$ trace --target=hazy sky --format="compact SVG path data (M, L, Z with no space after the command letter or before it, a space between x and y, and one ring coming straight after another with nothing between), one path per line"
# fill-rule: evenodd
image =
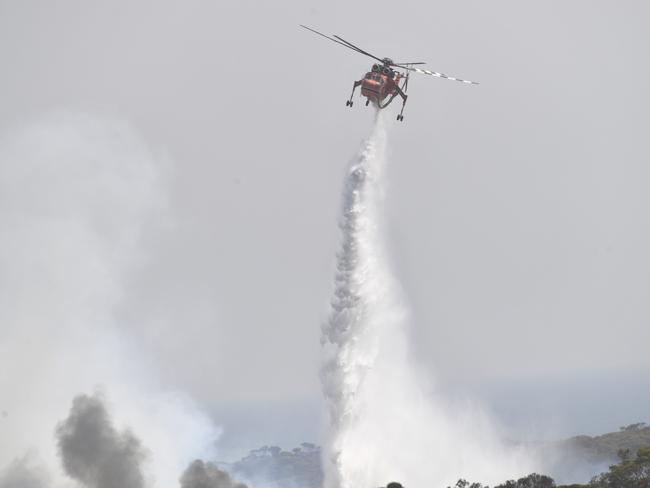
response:
M411 78L404 122L389 128L390 174L388 214L393 265L412 307L414 352L425 371L452 391L482 397L500 419L525 432L553 426L563 432L602 431L650 418L650 255L650 192L649 4L643 1L339 1L38 1L0 1L0 131L9 131L61 109L124 120L136 129L149 147L169 160L169 223L146 234L147 262L130 277L128 296L118 311L123 325L166 384L189 392L221 422L255 441L298 441L317 432L319 335L331 292L342 174L371 125L371 111L359 98L351 111L344 104L354 81L365 73L372 61L296 27L300 23L340 35L383 58L428 62L428 68L482 83L476 87L420 75ZM624 399L608 414L613 395ZM548 394L558 400L539 403Z

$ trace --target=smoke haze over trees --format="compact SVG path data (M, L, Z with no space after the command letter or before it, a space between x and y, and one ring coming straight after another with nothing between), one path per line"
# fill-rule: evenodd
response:
M250 481L253 486L259 485L280 488L287 485L304 488L313 488L322 487L323 481L323 474L321 462L321 449L316 445L309 443L303 443L299 446L288 451L284 450L277 446L266 446L253 450L245 457L229 466L230 470L239 477Z

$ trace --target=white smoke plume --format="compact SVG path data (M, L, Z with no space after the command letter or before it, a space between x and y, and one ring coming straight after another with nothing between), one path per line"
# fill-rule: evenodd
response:
M45 488L49 486L49 479L46 472L27 454L22 458L14 460L10 465L0 472L0 488Z
M440 396L423 388L409 355L408 332L409 315L389 266L383 227L382 204L384 193L386 161L386 130L379 112L371 135L348 170L343 197L342 242L337 258L337 270L330 316L322 331L325 358L322 374L323 388L328 407L329 429L323 452L326 488L351 488L384 486L391 481L399 481L406 487L453 485L460 477L492 483L533 471L533 467L519 456L503 447L488 421L479 409L467 408L453 410L447 407Z
M194 460L187 468L181 477L181 488L248 488L245 484L239 483L233 480L228 473L219 469L212 463L199 460Z
M128 332L116 315L129 289L129 275L147 255L140 242L144 228L166 220L166 158L151 151L134 130L120 121L74 113L58 112L0 134L0 323L2 327L0 345L0 471L17 478L22 468L41 467L54 486L66 486L72 481L62 472L53 429L67 414L70 400L81 392L101 389L111 400L110 410L117 425L126 425L135 430L150 454L142 472L147 486L178 486L178 476L192 459L209 454L219 432L186 396L167 390L144 363ZM31 464L19 464L27 455Z

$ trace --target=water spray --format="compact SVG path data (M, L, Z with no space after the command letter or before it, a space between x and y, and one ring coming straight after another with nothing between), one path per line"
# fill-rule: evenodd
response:
M386 131L382 114L378 112L370 135L348 169L345 181L341 222L342 241L337 257L335 283L329 318L322 328L324 359L321 376L328 417L328 427L323 453L325 488L374 488L398 480L407 488L424 486L445 487L462 477L491 483L529 472L531 467L523 458L502 445L487 418L479 409L451 409L440 393L425 392L409 352L408 339L409 313L399 287L391 270L386 245L383 211L386 175Z

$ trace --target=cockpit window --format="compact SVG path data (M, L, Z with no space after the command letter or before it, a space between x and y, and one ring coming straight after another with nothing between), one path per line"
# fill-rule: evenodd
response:
M382 76L378 73L368 73L365 75L365 79L381 82L383 81L383 80Z

